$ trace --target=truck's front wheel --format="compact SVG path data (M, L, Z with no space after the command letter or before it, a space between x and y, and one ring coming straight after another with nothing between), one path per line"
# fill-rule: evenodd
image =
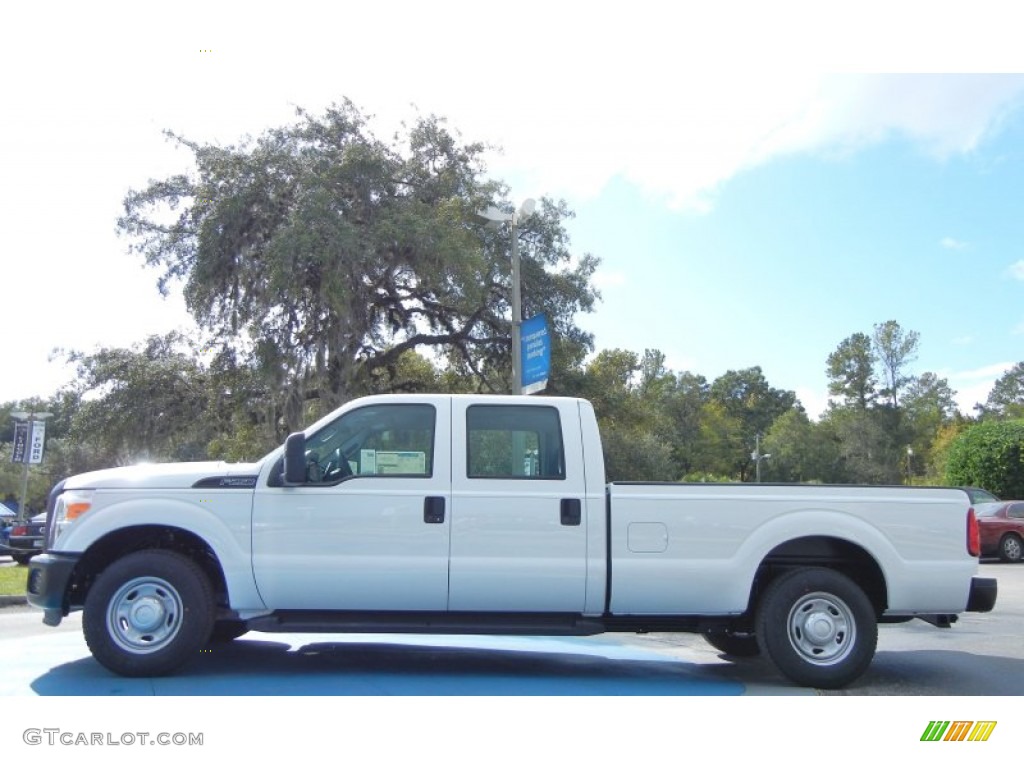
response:
M877 623L874 609L863 591L851 580L838 572L825 568L802 568L783 575L769 585L760 603L756 619L756 634L765 653L785 676L799 684L821 688L839 688L855 680L866 670L874 655L877 643Z
M133 677L162 675L174 670L198 652L210 636L214 618L214 600L209 580L200 568L185 556L169 551L149 550L134 553L114 562L99 575L89 592L84 605L83 628L86 641L94 657L107 668L121 675Z

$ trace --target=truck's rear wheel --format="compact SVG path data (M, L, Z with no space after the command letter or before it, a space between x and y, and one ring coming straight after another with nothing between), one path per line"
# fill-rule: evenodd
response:
M751 633L745 633L723 629L705 631L701 634L710 645L728 655L736 657L753 657L759 655L761 651L760 646L755 635Z
M874 609L863 591L851 580L838 572L825 568L803 568L784 574L770 584L761 600L755 622L756 635L765 653L785 676L798 684L822 688L838 688L852 682L864 672L873 658L877 643L877 623Z
M163 675L174 670L199 651L211 634L214 617L213 593L208 579L199 566L184 556L170 551L148 550L130 554L108 566L98 577L89 592L84 605L83 628L86 641L94 657L112 672L131 677Z

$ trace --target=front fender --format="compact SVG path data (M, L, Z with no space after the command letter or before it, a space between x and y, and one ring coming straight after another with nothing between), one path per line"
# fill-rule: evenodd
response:
M220 563L225 579L231 607L243 609L261 609L265 607L256 590L252 574L250 525L252 496L250 492L234 490L211 490L200 493L190 492L196 498L152 497L117 498L118 494L97 492L93 509L72 523L60 536L53 547L56 552L82 553L109 534L135 526L159 526L179 528L188 531L206 542Z

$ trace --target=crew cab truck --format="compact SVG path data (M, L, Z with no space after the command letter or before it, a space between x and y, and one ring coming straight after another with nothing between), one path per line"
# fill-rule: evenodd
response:
M63 480L51 493L45 552L30 561L28 601L44 610L44 623L56 626L70 611L83 609L83 633L96 660L123 676L169 674L211 642L233 639L246 631L381 632L563 635L656 631L700 632L716 647L736 657L764 652L784 675L799 684L830 689L848 684L866 670L875 652L878 623L919 618L946 628L964 611L991 611L996 600L996 581L978 577L978 528L966 494L958 489L824 486L606 483L601 443L592 405L574 398L496 396L394 395L353 400L253 464L198 463L132 466L88 473Z

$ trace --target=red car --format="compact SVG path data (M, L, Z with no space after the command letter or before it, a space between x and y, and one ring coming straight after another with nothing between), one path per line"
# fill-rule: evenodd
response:
M1003 501L991 503L984 503L974 506L979 524L982 556L997 556L1005 562L1020 562L1024 556L1024 501Z

